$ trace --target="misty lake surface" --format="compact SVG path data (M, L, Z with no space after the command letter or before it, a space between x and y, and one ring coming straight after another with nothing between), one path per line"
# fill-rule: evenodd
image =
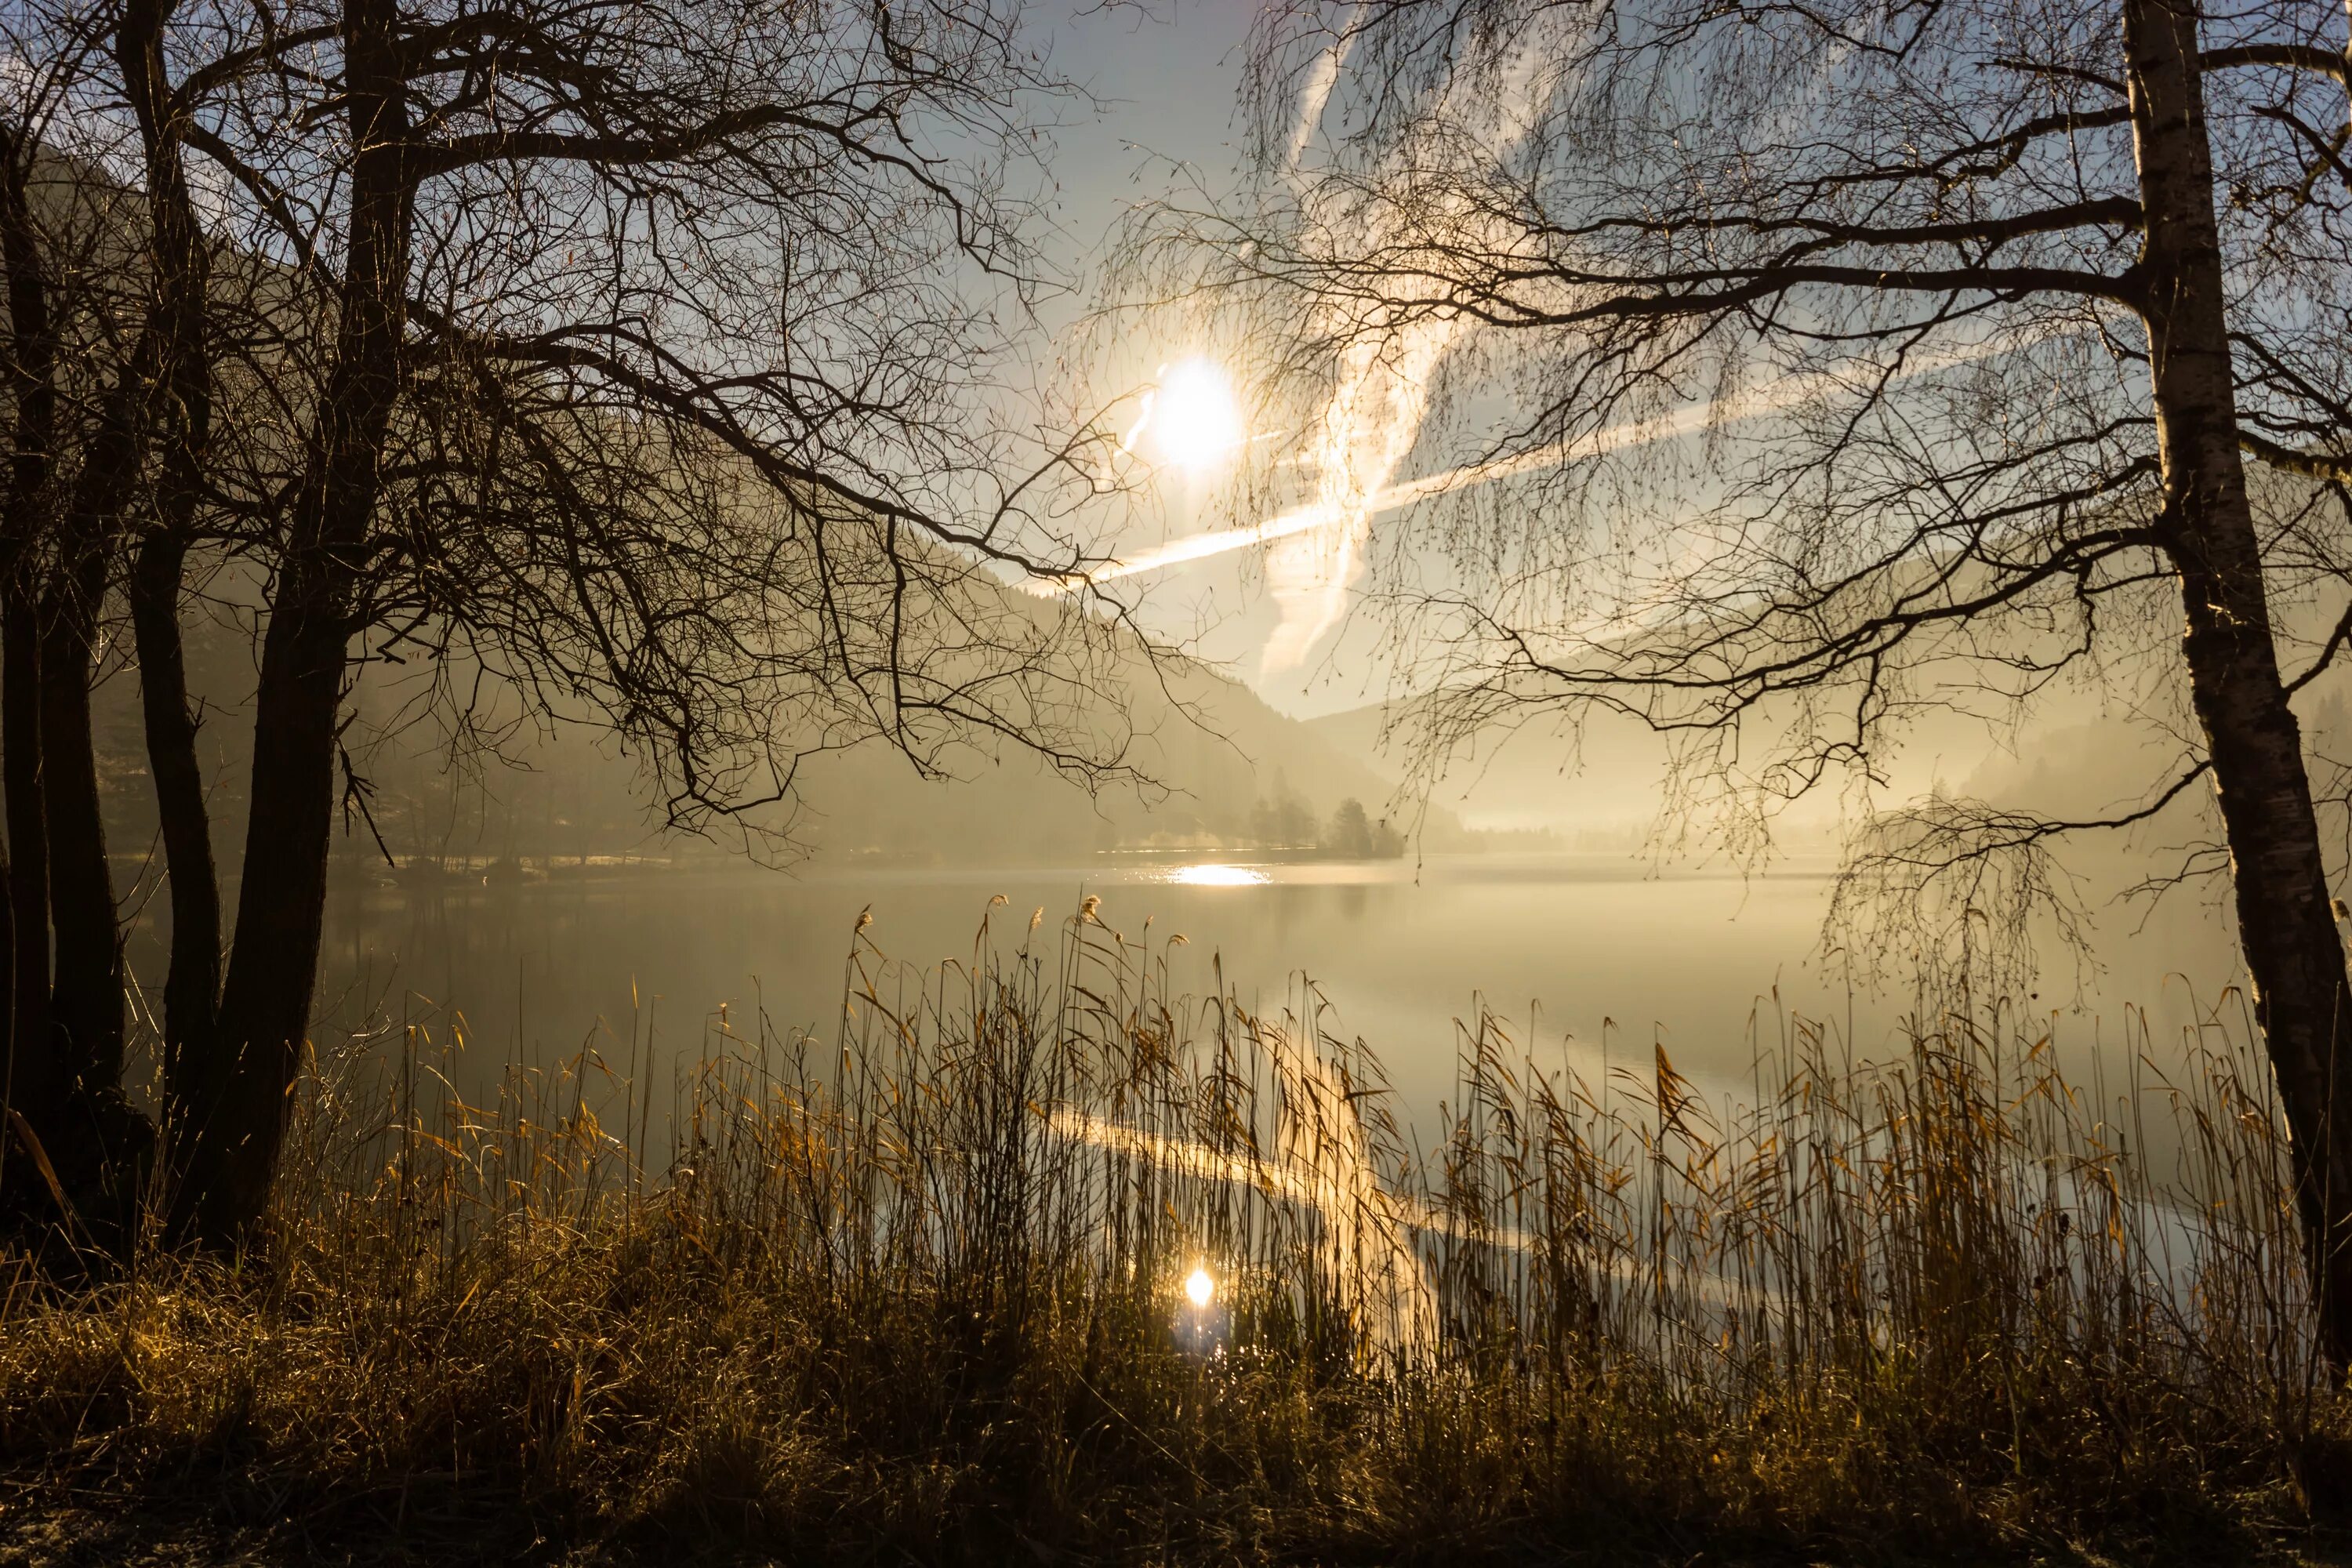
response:
M1105 925L1131 940L1188 937L1170 957L1174 988L1203 995L1214 989L1213 958L1244 1004L1277 1015L1309 975L1336 1012L1336 1030L1371 1045L1412 1115L1452 1096L1459 1020L1483 998L1538 1060L1593 1073L1605 1063L1646 1068L1656 1042L1685 1073L1727 1094L1748 1087L1756 1038L1777 1043L1781 1008L1832 1021L1863 1055L1896 1053L1905 997L1848 989L1844 959L1820 952L1829 868L1783 867L1759 877L1657 870L1633 856L1467 856L1363 863L1135 859L1000 869L804 867L793 875L756 868L621 870L493 886L470 879L431 888L339 889L331 903L319 999L321 1042L369 1023L464 1012L469 1058L485 1075L515 1059L548 1064L576 1050L603 1026L625 1052L635 1017L658 1043L655 1082L700 1047L723 1003L740 1033L761 1008L775 1027L833 1037L857 916L871 908L869 937L892 960L926 967L970 956L992 895L1006 897L991 919L1001 950L1009 950L1041 906L1048 935L1094 893ZM2182 1026L2230 981L2234 952L2210 903L2181 894L2157 908L2108 912L2099 929L2101 972L2078 991L2071 965L2043 979L2036 1007L2063 1009L2058 1033L2071 1067L2120 1068L2125 1005L2148 1011L2155 1058L2172 1056Z

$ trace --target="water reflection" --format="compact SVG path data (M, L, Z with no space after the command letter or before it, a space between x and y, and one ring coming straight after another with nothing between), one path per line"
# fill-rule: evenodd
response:
M1271 879L1265 870L1253 867L1215 863L1178 866L1168 872L1165 879L1168 883L1181 886L1225 888L1265 885Z
M1216 1282L1204 1265L1196 1265L1182 1284L1183 1304L1179 1308L1175 1327L1178 1346L1194 1355L1206 1358L1223 1355L1231 1337L1232 1319L1231 1310L1219 1300Z

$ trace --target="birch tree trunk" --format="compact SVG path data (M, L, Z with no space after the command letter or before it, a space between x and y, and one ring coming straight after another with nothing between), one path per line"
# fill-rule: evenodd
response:
M2183 649L2232 861L2236 912L2258 1018L2290 1125L2298 1206L2309 1243L2324 1348L2337 1369L2352 1366L2352 1091L2339 1094L2338 1069L2352 1044L2344 946L2334 919L2299 732L2276 660L2257 535L2242 467L2194 0L2125 0L2123 14L2134 138L2146 222L2143 269L2153 392L2165 491L2164 538L2179 570L2185 616Z

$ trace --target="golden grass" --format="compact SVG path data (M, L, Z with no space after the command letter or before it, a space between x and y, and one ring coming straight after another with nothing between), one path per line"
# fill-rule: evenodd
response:
M2305 1548L2346 1487L2341 1407L2314 1363L2276 1115L2242 1029L2210 1029L2183 1084L2135 1080L2110 1104L2064 1081L2047 1037L1993 1007L1955 1004L1895 1065L1849 1066L1801 1022L1762 1051L1748 1104L1713 1104L1666 1063L1601 1084L1527 1058L1491 1016L1465 1026L1458 1104L1408 1133L1368 1049L1335 1036L1314 993L1281 1018L1171 993L1166 949L1126 943L1084 913L1044 950L982 935L971 964L908 975L861 943L837 1039L718 1025L695 1065L653 1094L640 1042L607 1040L469 1096L460 1029L416 1027L327 1059L303 1088L268 1245L232 1265L142 1254L102 1282L62 1288L15 1265L0 1317L0 1545L62 1557L60 1517L122 1556L168 1536L194 1556L775 1553L881 1561L1249 1561L1523 1556L1560 1547L1634 1559L1982 1557L2097 1552L2179 1562ZM1205 1263L1220 1297L1192 1310L1181 1281Z

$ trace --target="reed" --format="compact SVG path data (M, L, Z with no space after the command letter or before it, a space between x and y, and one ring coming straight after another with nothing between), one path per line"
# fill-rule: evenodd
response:
M1304 984L1278 1016L1175 988L1173 945L1108 931L1091 903L1066 922L978 933L971 961L919 973L889 964L860 928L838 1031L819 1038L721 1014L665 1084L643 1031L601 1032L562 1061L483 1066L457 1017L417 1018L323 1056L304 1080L267 1244L232 1263L142 1253L110 1277L66 1288L13 1262L0 1321L0 1447L18 1550L63 1518L119 1544L176 1531L260 1557L324 1542L345 1554L821 1552L860 1559L1249 1561L1517 1555L1565 1544L1605 1558L1986 1556L2098 1552L2159 1561L2308 1550L2347 1492L2345 1410L2314 1359L2279 1121L2246 1028L2215 1019L2171 1080L2141 1064L2115 1096L2066 1080L2042 1020L1961 996L1916 1027L1902 1060L1856 1064L1825 1028L1769 1018L1748 1094L1703 1093L1666 1059L1586 1078L1483 1012L1463 1024L1454 1100L1408 1120L1372 1055Z

